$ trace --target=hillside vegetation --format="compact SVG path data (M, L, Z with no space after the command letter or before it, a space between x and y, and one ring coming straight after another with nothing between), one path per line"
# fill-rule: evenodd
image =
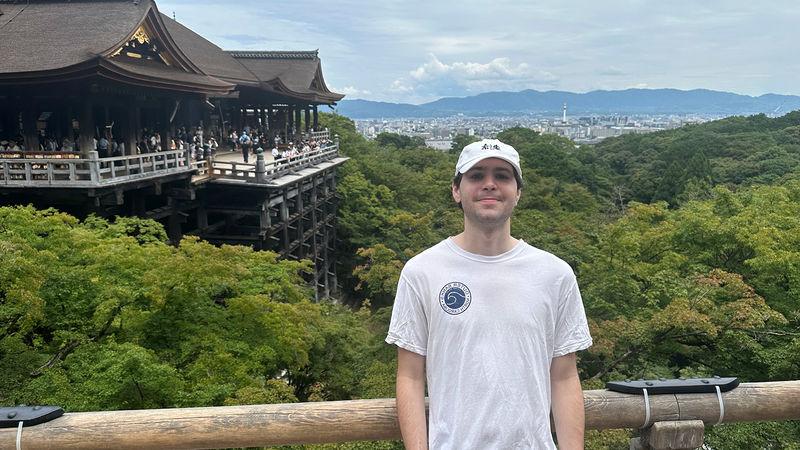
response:
M461 214L448 194L457 155L419 147L419 142L388 135L376 142L363 140L347 118L325 115L323 123L338 134L349 161L339 171L339 279L343 286L340 304L316 303L301 277L308 263L277 260L275 254L231 246L215 247L188 237L177 248L167 245L163 228L151 221L125 218L110 222L92 217L82 222L53 210L37 211L28 207L0 209L0 366L6 375L0 381L0 403L51 403L72 411L393 397L395 349L383 343L395 287L403 263L416 253L461 229ZM571 141L519 128L504 131L498 138L514 145L522 156L526 187L512 222L513 234L568 261L578 276L595 344L579 356L579 369L586 389L601 388L605 380L626 378L728 375L751 381L800 379L800 183L798 162L800 114L792 113L782 118L740 117L651 135L622 137L591 147L576 147ZM800 426L795 422L719 426L707 432L707 441L716 449L765 448L799 448ZM588 448L627 448L628 431L589 432ZM322 447L327 448L397 447L397 443L369 443Z

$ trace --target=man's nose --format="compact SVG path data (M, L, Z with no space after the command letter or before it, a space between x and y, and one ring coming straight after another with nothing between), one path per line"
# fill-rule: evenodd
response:
M485 189L496 189L496 182L493 176L489 175L488 175L484 178L483 182L484 181L482 188Z

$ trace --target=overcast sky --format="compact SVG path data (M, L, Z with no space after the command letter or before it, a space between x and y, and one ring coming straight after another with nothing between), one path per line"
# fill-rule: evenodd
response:
M226 50L319 50L328 87L349 97L418 104L445 96L466 96L488 91L533 89L584 92L600 89L614 90L634 87L691 89L704 88L753 95L768 93L800 95L800 2L794 0L748 1L563 0L559 1L389 0L266 1L258 0L157 0L159 9Z

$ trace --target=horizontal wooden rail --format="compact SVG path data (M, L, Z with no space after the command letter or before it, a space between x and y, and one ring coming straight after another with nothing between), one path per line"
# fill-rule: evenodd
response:
M213 178L222 179L242 180L255 183L267 183L272 180L288 174L294 173L305 168L337 157L339 149L337 142L293 157L279 159L264 164L263 177L258 176L258 165L254 164L229 161L212 161L209 173Z
M22 432L22 447L26 450L49 449L189 449L243 447L399 439L394 398L369 400L197 408L70 413L47 423L25 428ZM800 420L800 381L761 383L744 383L734 390L722 394L725 406L725 422ZM643 425L645 414L643 397L602 390L584 391L587 429L639 428ZM716 423L719 417L717 394L650 395L651 422L686 420L701 420L707 425ZM16 449L17 428L0 429L0 450Z
M177 172L193 171L187 153L183 150L103 158L99 158L97 152L89 152L88 158L74 158L73 154L59 155L49 158L39 155L34 158L21 158L17 156L6 158L0 153L0 185L15 187L97 187L118 184L140 179L159 177Z

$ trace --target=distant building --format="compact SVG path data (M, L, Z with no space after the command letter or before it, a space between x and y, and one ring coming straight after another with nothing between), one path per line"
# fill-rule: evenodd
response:
M427 139L425 142L426 146L437 150L446 151L450 150L452 145L453 140L447 139Z

